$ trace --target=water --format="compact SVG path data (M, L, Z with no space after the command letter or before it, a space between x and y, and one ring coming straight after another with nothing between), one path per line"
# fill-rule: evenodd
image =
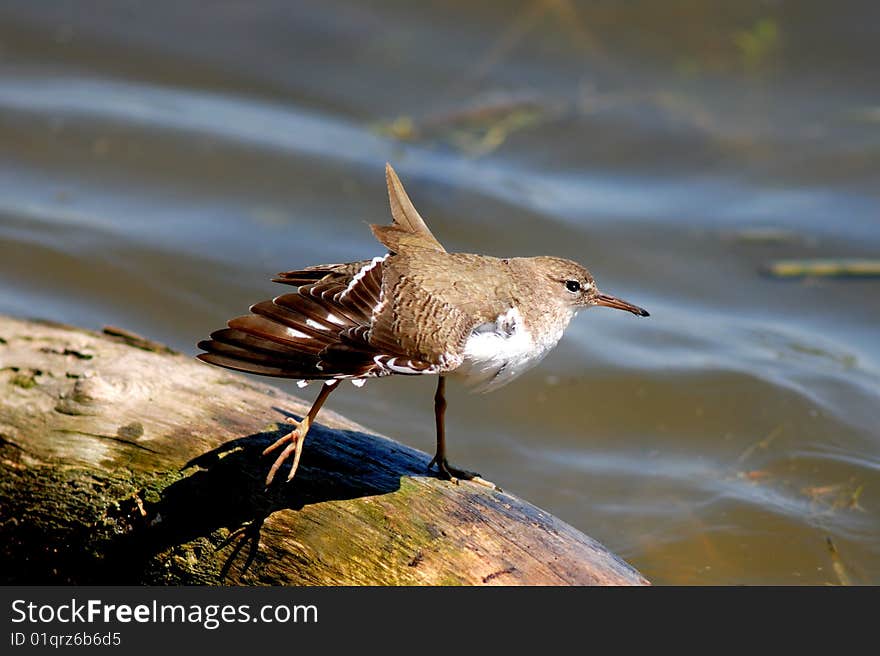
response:
M448 421L450 458L556 514L609 546L657 583L722 584L879 583L880 579L880 338L880 279L771 278L761 271L779 258L880 257L880 95L876 82L878 5L851 1L845 11L820 2L663 3L557 2L422 3L364 2L163 3L113 2L38 3L6 0L0 5L0 312L48 318L92 328L119 324L192 354L197 341L251 304L281 290L267 280L276 271L381 254L364 224L388 220L382 166L391 160L437 237L451 250L503 256L553 254L588 264L602 289L650 309L650 320L599 308L579 315L560 345L539 367L498 392L476 397L450 385ZM361 423L424 450L433 450L432 379L381 380L334 394L331 406Z

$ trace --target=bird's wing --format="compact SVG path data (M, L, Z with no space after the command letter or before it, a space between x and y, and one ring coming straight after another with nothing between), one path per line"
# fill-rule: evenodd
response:
M390 312L402 302L396 295L399 271L385 262L394 262L400 252L447 255L413 205L393 168L386 164L386 178L393 222L387 226L371 226L374 236L391 251L386 256L358 262L316 266L278 274L273 281L298 286L298 291L252 305L251 314L230 320L228 328L212 333L211 338L198 344L206 352L198 356L201 360L229 368L266 375L305 379L359 378L395 374L428 374L449 371L461 362L431 340L422 339L427 329L417 323L421 313L405 310L395 319ZM445 320L454 332L461 331L468 319L461 317L461 321ZM446 315L455 315L456 309L444 308ZM390 274L394 281L390 286L385 277Z
M510 289L509 280L494 267L486 264L486 258L465 254L421 250L407 252L389 257L384 266L382 302L375 312L370 337L372 343L383 346L393 344L401 351L420 360L437 364L445 371L454 370L463 360L467 341L475 329L487 322L493 322L517 303L515 298L500 291ZM486 285L494 293L487 295L482 285Z
M298 290L251 306L251 314L229 320L227 328L211 333L211 339L200 342L198 346L206 352L199 355L199 359L217 365L250 373L307 380L374 377L392 374L430 374L443 372L443 362L422 360L394 340L370 339L376 313L383 305L382 281L385 269L386 256L363 262L319 266L279 274L275 281L298 286Z
M411 248L425 249L435 251L445 252L444 248L431 232L418 212L413 205L396 173L390 164L386 164L386 179L392 216L392 224L385 226L372 224L370 227L375 237L393 253L399 253Z

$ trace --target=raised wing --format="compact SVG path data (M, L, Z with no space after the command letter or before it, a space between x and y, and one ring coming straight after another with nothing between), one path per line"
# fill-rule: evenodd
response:
M409 248L418 248L436 251L445 252L444 248L433 235L412 203L395 171L390 165L386 163L386 179L392 215L392 224L385 226L372 224L370 227L375 237L393 253L399 253Z
M393 374L425 374L440 373L455 367L459 362L436 349L424 348L424 340L407 337L419 326L414 323L412 311L395 314L399 274L390 286L386 279L386 262L401 252L446 254L413 205L393 168L386 164L386 178L393 222L387 226L371 226L374 236L391 251L387 255L360 262L316 266L278 274L273 281L298 287L297 291L251 306L251 314L229 320L227 328L215 332L198 346L207 352L197 356L203 361L232 369L265 375L303 379L356 379Z

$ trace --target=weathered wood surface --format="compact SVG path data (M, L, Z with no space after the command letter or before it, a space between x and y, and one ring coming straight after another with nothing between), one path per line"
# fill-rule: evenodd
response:
M648 581L592 539L516 497L467 482L455 485L425 474L428 455L373 434L327 410L309 435L295 481L263 487L269 461L260 452L287 429L284 416L306 412L303 402L266 384L199 363L155 344L58 325L0 317L0 583L222 584L634 584Z

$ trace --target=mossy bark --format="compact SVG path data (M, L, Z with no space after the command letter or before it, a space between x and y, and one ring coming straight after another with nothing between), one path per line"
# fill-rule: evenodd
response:
M439 584L644 584L646 579L589 537L517 497L467 482L456 485L426 474L428 455L373 434L327 410L310 432L296 479L264 489L263 482L269 462L260 452L290 428L283 419L306 412L305 403L272 387L197 362L161 346L114 329L100 335L66 326L0 317L0 584L282 584L286 585Z

